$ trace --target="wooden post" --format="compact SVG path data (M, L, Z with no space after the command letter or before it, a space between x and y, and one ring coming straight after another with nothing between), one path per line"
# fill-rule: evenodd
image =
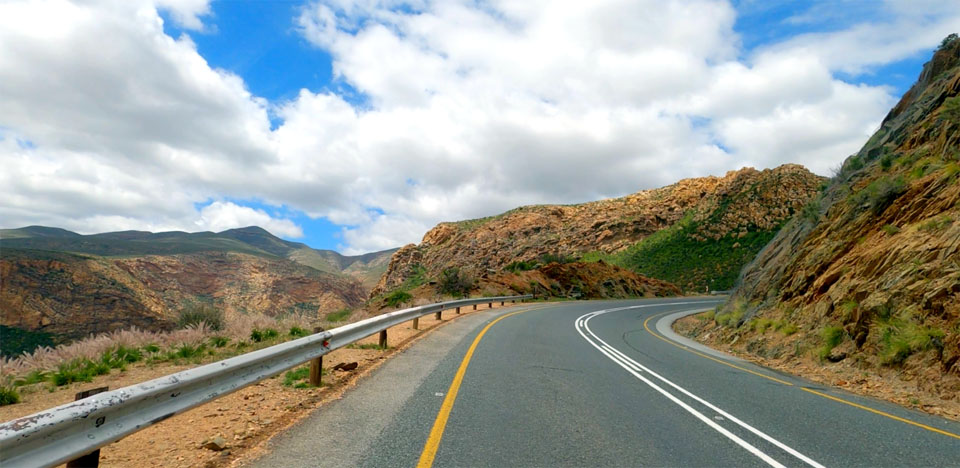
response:
M379 334L379 346L384 349L388 348L387 347L387 332L386 330L382 330Z
M504 306L505 305L505 301L501 301L501 306Z
M90 467L95 468L99 466L99 458L100 450L98 449L88 454L65 463L67 468L86 468ZM107 391L110 387L102 387L79 392L75 396L75 401L83 399L95 394L101 393Z
M435 318L437 320L441 320L441 318L442 310L437 312L436 311Z
M490 302L488 305L488 307L492 309L493 307L493 302Z
M461 312L459 305L457 308L456 306L456 314L460 314Z
M310 372L309 379L309 385L316 387L321 387L322 365L322 356L320 356L311 360Z
M477 310L477 304L473 304L473 310Z
M415 318L414 318L412 323L412 327L414 330L418 330L419 322L419 317Z

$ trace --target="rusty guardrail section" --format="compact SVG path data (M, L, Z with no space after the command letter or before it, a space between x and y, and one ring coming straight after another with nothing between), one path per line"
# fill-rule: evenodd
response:
M428 314L465 306L487 303L523 300L534 296L524 295L464 299L425 305L396 311L245 354L123 388L94 395L84 399L0 424L0 463L4 468L53 466L69 461L166 419L321 356L331 351L396 325Z

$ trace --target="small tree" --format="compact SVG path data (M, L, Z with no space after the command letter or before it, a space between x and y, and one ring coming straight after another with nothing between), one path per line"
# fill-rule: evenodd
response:
M446 268L442 273L439 284L440 293L449 294L458 297L468 295L473 286L473 279L459 270L459 268Z

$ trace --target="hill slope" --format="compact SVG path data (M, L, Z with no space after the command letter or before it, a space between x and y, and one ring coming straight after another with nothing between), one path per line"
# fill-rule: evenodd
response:
M172 328L180 310L192 304L209 304L229 314L253 311L274 315L294 312L314 314L360 305L385 267L392 250L351 257L330 251L314 250L303 244L282 240L257 227L228 230L220 233L204 233L127 231L82 236L62 229L33 226L0 231L0 325L6 326L4 335L21 330L49 333L61 339L77 338L89 334L134 326L155 330Z
M878 130L858 153L847 159L825 193L805 210L806 215L788 224L745 271L733 300L718 316L726 326L711 326L707 331L720 345L736 339L737 346L754 354L791 360L811 359L826 366L894 376L915 382L918 390L953 399L960 391L960 176L960 40L948 38L923 69L918 81L889 113ZM755 329L759 322L788 322L797 333L787 338Z
M683 180L667 187L639 192L625 197L575 205L554 205L521 207L494 217L451 223L441 223L426 234L420 245L408 245L394 254L387 271L371 295L376 296L400 287L412 277L419 275L435 278L446 268L458 267L477 277L498 272L516 262L547 263L552 259L582 256L584 261L604 260L648 276L674 283L688 290L727 289L742 266L770 239L780 226L817 193L824 180L798 165L787 165L761 172L748 167L723 176ZM716 261L705 268L704 258Z

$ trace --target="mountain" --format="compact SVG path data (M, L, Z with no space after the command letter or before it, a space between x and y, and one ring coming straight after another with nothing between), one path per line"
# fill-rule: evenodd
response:
M745 352L792 362L811 358L815 365L837 369L848 367L857 374L888 375L949 400L960 394L960 170L960 40L952 34L925 65L918 80L884 119L881 126L858 153L847 158L825 192L803 209L803 215L790 222L745 270L731 302L716 315L725 326L713 325L699 332L726 347L732 341ZM785 337L750 324L784 323L797 333Z
M193 304L210 304L230 315L252 311L269 314L330 312L362 304L371 286L385 269L392 250L357 256L343 256L336 252L312 249L304 244L282 240L257 227L198 233L128 231L83 235L56 228L32 226L24 228L0 230L0 326L53 334L62 339L72 339L94 333L135 326L154 330L171 328L181 310Z
M824 179L797 165L785 165L777 168L760 171L750 168L730 172L724 176L687 179L666 187L638 192L624 197L574 205L545 205L521 207L496 216L460 222L441 223L427 233L420 244L405 246L394 254L386 272L370 296L379 296L401 287L419 274L436 279L446 268L459 268L476 278L507 270L526 269L555 260L579 259L587 262L600 260L675 284L689 291L731 288L739 271L773 236L784 222L796 213L821 189Z

